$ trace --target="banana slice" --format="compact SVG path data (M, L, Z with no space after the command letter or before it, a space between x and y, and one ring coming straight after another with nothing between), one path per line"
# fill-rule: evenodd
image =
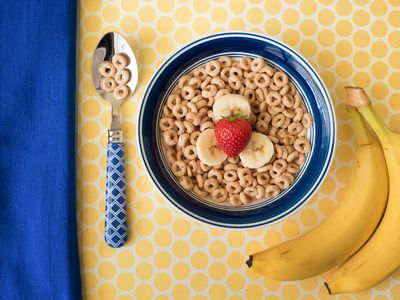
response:
M243 151L239 155L243 166L250 168L259 168L263 166L269 162L274 153L274 148L273 144L267 136L261 133L257 132L253 132L249 142Z
M241 95L235 94L227 94L217 99L213 106L213 111L214 119L217 121L225 117L229 117L239 113L246 119L249 119L251 112L251 108L247 98Z
M214 129L207 129L200 134L197 140L196 145L197 154L199 158L205 165L210 166L215 166L220 164L227 159L227 155L223 152L219 146L215 136Z

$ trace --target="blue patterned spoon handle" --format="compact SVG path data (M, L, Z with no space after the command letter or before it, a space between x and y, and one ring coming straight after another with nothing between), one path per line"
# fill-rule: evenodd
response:
M126 199L125 167L124 150L124 146L122 142L115 142L109 141L107 148L107 163L106 186L106 196L105 219L105 241L110 247L117 248L122 246L126 243L127 237L127 222Z

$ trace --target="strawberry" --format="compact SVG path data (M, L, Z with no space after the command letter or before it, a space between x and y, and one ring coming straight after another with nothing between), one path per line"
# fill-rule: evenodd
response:
M247 120L243 119L240 114L236 114L230 117L224 118L217 122L215 126L215 135L218 143L220 147L228 156L233 157L237 156L246 146L250 140L252 129L251 124Z

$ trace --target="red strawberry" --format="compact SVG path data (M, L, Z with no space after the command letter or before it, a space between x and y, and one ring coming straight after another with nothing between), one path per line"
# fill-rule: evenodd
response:
M231 117L225 118L217 122L215 126L215 135L218 143L221 148L228 156L233 157L237 156L246 146L250 140L252 129L251 125L249 122L242 118L240 114L236 114Z

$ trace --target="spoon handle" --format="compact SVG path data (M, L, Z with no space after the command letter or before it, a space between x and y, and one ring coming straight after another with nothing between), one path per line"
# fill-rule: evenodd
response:
M124 152L124 145L122 141L122 130L115 131L110 129L109 134L109 142L107 146L107 159L106 182L106 196L105 219L105 240L108 245L113 248L117 248L121 247L126 243L127 237L127 222L126 199L125 165Z

